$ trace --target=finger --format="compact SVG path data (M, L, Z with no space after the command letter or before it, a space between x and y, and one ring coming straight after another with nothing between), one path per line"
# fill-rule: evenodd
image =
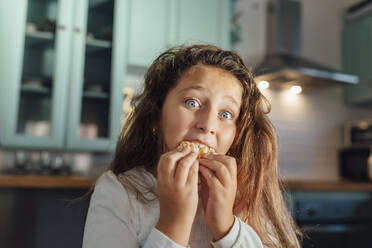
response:
M207 154L204 158L212 160L216 160L224 164L229 171L232 176L236 176L237 170L236 159L233 157L220 154Z
M160 180L163 175L167 178L173 178L177 162L188 154L192 150L188 149L178 148L176 149L168 152L161 155L158 164L157 173L158 171L158 177Z
M188 177L189 171L194 162L196 161L198 153L193 152L188 153L185 157L178 161L174 177L176 182L181 184L182 185L186 184L187 179Z
M225 186L232 180L230 171L228 169L224 164L216 160L204 159L199 159L199 163L203 166L207 167L209 169L213 172L214 172L217 177L221 183L221 184Z
M220 182L211 170L201 165L199 165L199 170L203 176L206 181L209 188L216 188L220 186L222 186Z
M187 180L187 184L194 185L198 185L199 171L199 161L197 160L195 160L189 171L189 172Z

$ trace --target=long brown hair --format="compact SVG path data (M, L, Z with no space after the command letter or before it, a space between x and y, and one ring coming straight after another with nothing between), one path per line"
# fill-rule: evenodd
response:
M240 217L254 229L267 247L299 247L299 242L297 236L301 236L287 209L283 199L279 183L277 162L278 150L275 130L267 116L270 110L270 105L257 87L252 73L241 58L235 52L225 51L210 45L174 46L161 54L152 64L145 75L144 90L134 101L134 108L122 127L111 169L117 175L122 176L124 172L138 166L143 166L148 170L153 171L156 166L161 153L162 141L158 131L162 107L165 99L170 90L177 84L178 80L185 71L195 65L202 65L215 66L233 74L240 82L243 88L242 105L237 124L237 133L229 152L230 156L235 157L238 167L237 181L238 185L237 194L234 205L234 214ZM130 188L134 190L142 201L151 201L145 198L143 190L147 187L143 183L140 189L132 184Z

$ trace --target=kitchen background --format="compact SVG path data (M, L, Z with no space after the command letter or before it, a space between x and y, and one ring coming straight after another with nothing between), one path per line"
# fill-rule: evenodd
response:
M59 200L81 196L93 184L96 177L109 166L123 115L130 110L130 97L141 90L144 72L154 57L167 47L184 42L204 41L237 51L256 72L259 83L262 71L256 70L267 55L281 49L281 34L288 34L289 53L339 71L359 76L360 82L356 86L334 81L325 83L321 80L314 79L303 86L301 94L288 93L288 83L269 82L270 87L261 91L270 101L272 109L269 115L278 133L279 145L279 168L288 196L288 204L298 224L309 233L310 238L303 247L350 247L360 240L359 247L371 247L372 213L368 210L372 205L372 183L355 181L342 177L340 170L340 150L345 148L344 126L348 121L372 120L372 88L369 80L372 42L369 35L372 31L372 2L356 0L163 0L152 1L139 0L22 0L14 1L0 0L0 120L0 247L80 247L88 199L71 206ZM280 10L286 16L294 16L289 25L284 25L285 33L281 28ZM300 12L278 7L289 3L298 7ZM358 173L368 173L367 161L363 160L365 168ZM17 238L21 232L24 238Z
M306 94L301 94L295 99L289 100L284 91L270 91L267 95L272 105L271 120L277 129L279 138L279 164L281 175L288 178L294 178L310 180L336 180L340 178L339 171L338 151L343 145L343 125L348 121L354 120L371 119L372 115L372 105L355 107L345 104L343 97L343 85L335 85L331 87ZM311 60L341 71L343 67L343 42L342 38L343 34L345 11L350 6L361 1L356 0L313 0L311 1L300 1L302 6L301 33L301 40L302 44L301 55ZM248 59L260 56L265 52L265 44L266 32L261 26L265 26L265 18L243 14L241 19L242 25L242 40L236 47L237 51ZM238 1L238 9L247 10L251 9L254 4L249 1ZM267 1L256 1L263 9ZM250 36L250 28L255 28L255 34ZM256 51L251 49L250 42L257 47ZM261 18L259 22L253 18Z

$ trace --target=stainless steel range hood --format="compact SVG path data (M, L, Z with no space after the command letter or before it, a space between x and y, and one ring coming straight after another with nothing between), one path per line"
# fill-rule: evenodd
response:
M294 84L299 85L305 90L316 89L326 87L337 84L355 84L359 82L359 77L354 75L346 74L303 58L301 58L301 2L297 0L273 0L269 2L267 13L267 54L260 64L254 67L257 82L263 80L268 81L272 84L281 86L286 85L290 86Z

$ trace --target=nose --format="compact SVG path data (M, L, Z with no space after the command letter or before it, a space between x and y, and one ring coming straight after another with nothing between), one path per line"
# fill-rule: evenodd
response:
M216 134L217 122L217 115L213 110L209 108L210 109L204 109L204 111L200 111L199 114L196 125L196 128L206 134L210 134L214 135Z

